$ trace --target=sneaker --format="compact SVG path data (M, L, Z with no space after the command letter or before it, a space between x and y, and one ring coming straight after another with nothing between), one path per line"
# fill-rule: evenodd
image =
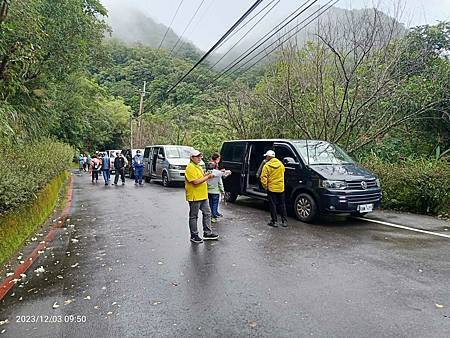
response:
M191 242L199 244L199 243L203 243L203 239L201 238L197 235L193 235L190 240Z
M217 221L218 221L216 217L212 217L211 220L212 223L217 223Z
M125 182L122 182L122 185L125 185Z
M270 226L274 227L278 227L278 224L275 222L271 221L267 224Z
M204 240L217 240L219 237L219 235L212 233L208 234L204 234L203 237Z
M217 213L217 217L223 217L223 214L219 213Z
M283 221L281 224L282 227L288 227L288 225L287 221Z

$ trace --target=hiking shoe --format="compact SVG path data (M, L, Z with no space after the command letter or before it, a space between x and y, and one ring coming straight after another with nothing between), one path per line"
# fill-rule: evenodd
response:
M198 244L203 243L203 239L201 238L197 235L193 235L190 240L191 242L196 243Z
M269 226L274 227L278 227L278 224L276 222L270 221L268 224Z
M122 185L125 185L125 182L122 182Z
M283 221L281 224L282 227L288 227L288 225L287 221Z
M217 213L217 217L223 217L223 214L219 213Z
M219 237L219 235L212 233L208 234L204 234L203 237L204 240L217 240Z
M218 221L216 217L212 217L211 220L212 223L217 223L217 221Z

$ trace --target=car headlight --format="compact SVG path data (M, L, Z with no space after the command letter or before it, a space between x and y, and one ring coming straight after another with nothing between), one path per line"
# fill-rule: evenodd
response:
M375 181L377 187L380 188L381 187L380 180L377 178Z
M347 188L347 182L343 181L326 180L322 180L321 183L321 187L329 189L332 189L343 190Z

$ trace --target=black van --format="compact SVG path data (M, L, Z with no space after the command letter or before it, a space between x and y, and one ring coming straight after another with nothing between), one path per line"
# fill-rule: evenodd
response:
M341 149L336 145L325 141L311 140L259 139L255 140L244 140L228 141L223 144L221 151L221 167L231 170L233 174L224 180L225 197L227 201L234 202L239 194L266 200L268 195L262 188L256 175L259 167L264 158L263 154L268 150L274 150L277 158L285 164L285 190L287 207L294 211L295 216L300 220L306 222L312 222L319 213L349 213L353 215L363 215L374 210L380 206L382 194L379 181L375 174L359 166Z

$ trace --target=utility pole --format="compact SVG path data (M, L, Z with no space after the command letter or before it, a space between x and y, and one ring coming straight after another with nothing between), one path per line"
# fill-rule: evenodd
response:
M146 81L144 81L143 88L143 89L140 93L140 100L139 111L138 115L136 119L138 122L139 117L143 114L144 106L144 97L146 93ZM133 116L131 116L130 119L130 148L133 149L133 127L132 123L133 119ZM140 125L136 126L139 127L139 126Z

